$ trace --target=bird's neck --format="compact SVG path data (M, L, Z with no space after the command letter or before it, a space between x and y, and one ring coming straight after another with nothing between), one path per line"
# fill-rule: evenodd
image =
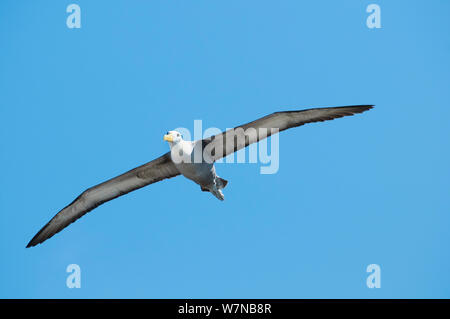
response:
M184 141L182 140L179 141L175 142L169 142L170 149L172 150L174 148L184 147L183 146Z

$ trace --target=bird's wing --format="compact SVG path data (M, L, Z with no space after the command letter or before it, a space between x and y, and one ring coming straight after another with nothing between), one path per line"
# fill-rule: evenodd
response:
M170 151L162 156L148 163L131 170L125 173L86 190L71 203L54 216L33 238L26 247L31 247L43 242L98 206L108 201L145 186L180 174L170 157Z
M316 108L303 110L278 112L269 115L214 136L202 140L202 146L209 158L215 161L230 154L279 132L291 128L314 122L319 122L356 114L371 109L374 105L357 105L353 106L330 107L322 108Z

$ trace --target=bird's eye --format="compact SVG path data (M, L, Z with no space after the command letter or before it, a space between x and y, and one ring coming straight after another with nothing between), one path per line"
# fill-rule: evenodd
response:
M169 135L169 132L166 132L166 135Z
M178 132L177 136L180 137L180 134Z

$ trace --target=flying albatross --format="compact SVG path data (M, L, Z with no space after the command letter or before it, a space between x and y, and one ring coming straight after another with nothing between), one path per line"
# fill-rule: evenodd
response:
M216 174L214 165L215 161L272 135L287 129L314 122L320 122L364 112L371 109L373 105L348 106L320 108L292 111L277 112L211 137L202 140L192 141L185 141L178 131L169 131L163 138L170 144L170 151L158 158L118 176L86 190L71 203L56 214L32 239L28 244L26 248L38 245L51 237L93 209L106 202L140 188L180 174L200 185L202 191L209 191L220 200L224 200L222 189L227 185L227 181Z

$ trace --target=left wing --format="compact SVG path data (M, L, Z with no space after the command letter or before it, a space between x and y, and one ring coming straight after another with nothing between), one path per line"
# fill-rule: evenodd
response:
M329 107L292 111L276 112L256 120L219 134L202 140L202 145L205 153L210 160L215 161L230 154L279 132L293 127L297 127L308 123L319 122L352 115L366 111L374 107L371 105L356 105L354 106Z

